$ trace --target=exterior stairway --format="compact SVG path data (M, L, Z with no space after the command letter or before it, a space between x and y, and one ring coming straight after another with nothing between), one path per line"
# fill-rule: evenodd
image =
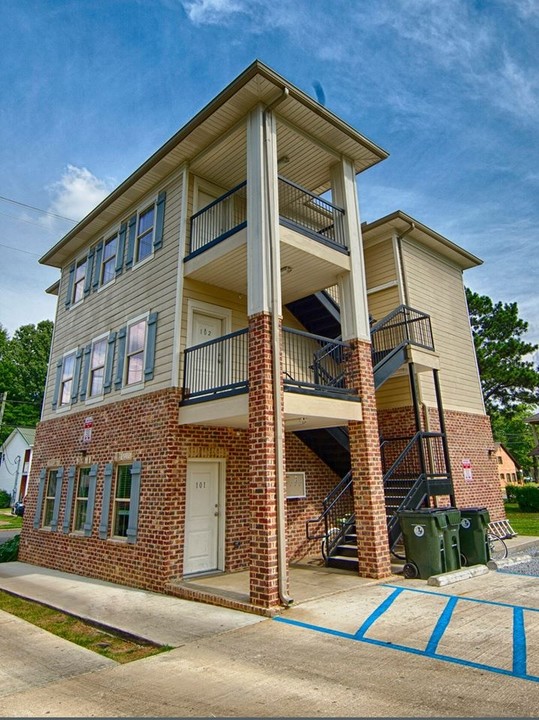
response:
M398 542L401 534L397 512L406 509L417 509L424 505L430 495L452 494L452 481L446 458L445 438L442 433L419 432L411 437L385 439L381 440L381 452L389 543L392 550ZM322 553L327 565L358 571L357 548L357 536L354 513L348 433L347 427L296 432L297 436L329 466L343 478L324 500L321 516L307 521L307 538L322 540ZM401 306L371 327L372 355L375 388L381 387L408 359L408 347L412 345L434 351L430 319L427 315L406 306ZM331 326L340 333L340 316L337 304L330 296L322 292L287 306L310 332L322 334L322 326L317 323L334 323L339 317L339 323ZM330 329L324 324L324 332Z

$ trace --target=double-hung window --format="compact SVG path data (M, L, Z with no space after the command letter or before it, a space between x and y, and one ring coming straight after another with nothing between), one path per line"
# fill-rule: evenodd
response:
M116 273L115 269L118 243L118 233L116 233L104 241L101 274L100 284L103 286L115 278Z
M153 204L138 214L135 242L135 250L134 263L139 262L150 256L153 251L154 228L155 218L155 205Z
M86 278L87 262L86 256L84 259L80 260L76 263L73 284L73 294L72 303L75 304L82 300L84 296L84 290Z
M132 475L132 465L119 465L116 469L116 477L112 518L113 524L113 535L117 537L126 537L128 528L131 503Z
M72 398L73 384L75 368L76 352L74 351L64 356L62 365L59 401L59 406L70 406Z
M88 392L88 398L97 397L103 394L104 377L105 373L105 367L107 348L107 336L93 341L92 345L90 362Z
M127 331L126 373L126 385L133 385L143 382L144 378L144 362L147 320L144 318L128 326Z
M58 491L58 470L49 470L47 477L45 491L43 506L43 516L42 525L45 527L50 527L52 522L57 491Z
M77 482L75 498L74 511L73 530L76 532L82 532L87 518L88 504L90 485L90 467L84 467L79 470Z

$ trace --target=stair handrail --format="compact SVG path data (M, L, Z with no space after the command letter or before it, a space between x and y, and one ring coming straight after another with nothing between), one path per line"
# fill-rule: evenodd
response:
M330 529L326 526L323 534L310 536L310 526L314 524L319 525L322 521L326 522L328 516L338 501L349 488L352 484L353 480L351 471L349 471L326 496L322 502L324 508L322 512L318 517L306 520L306 535L308 540L318 540L328 538L328 534ZM348 519L349 520L353 517L353 513ZM348 521L345 525L349 525Z
M371 328L371 337L373 360L375 366L389 358L399 349L408 345L414 345L434 352L431 320L428 314L406 305L402 304L376 323ZM401 315L401 319L396 320ZM382 357L378 358L381 353Z

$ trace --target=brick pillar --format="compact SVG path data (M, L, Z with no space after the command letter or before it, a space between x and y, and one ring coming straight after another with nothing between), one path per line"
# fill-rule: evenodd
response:
M352 340L353 347L348 364L351 382L358 391L361 399L363 422L349 421L349 430L351 466L354 481L353 486L358 545L359 574L364 577L383 578L391 574L391 570L381 464L377 413L371 355L371 343L360 340Z
M277 550L277 520L275 448L273 410L271 316L263 312L250 317L249 322L249 456L251 535L250 582L250 598L252 603L264 607L279 605Z

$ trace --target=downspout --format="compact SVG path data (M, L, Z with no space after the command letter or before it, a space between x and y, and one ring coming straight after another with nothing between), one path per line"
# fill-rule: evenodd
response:
M279 308L280 282L278 260L279 238L275 238L273 223L271 219L271 196L270 187L273 179L270 173L269 161L267 127L267 116L270 111L288 97L290 91L285 87L279 97L266 107L263 114L264 160L268 236L270 253L271 303L271 329L273 350L272 357L272 378L274 405L273 412L275 455L277 518L277 545L278 583L279 597L283 605L288 606L293 602L293 598L288 595L286 541L285 480L283 472L284 457L283 442L283 415L282 411L283 395L281 383L281 342L279 322Z

